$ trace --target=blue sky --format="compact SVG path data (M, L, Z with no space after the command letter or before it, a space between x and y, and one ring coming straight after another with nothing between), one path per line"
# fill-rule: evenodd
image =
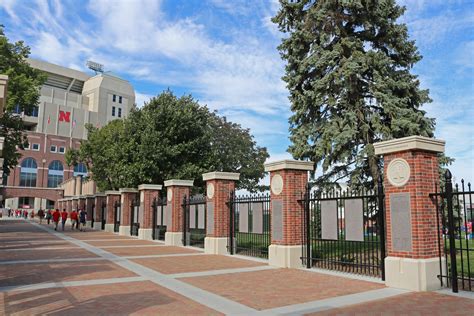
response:
M50 1L0 0L0 24L4 24L7 36L12 40L24 40L32 49L32 57L86 71L85 62L90 59L104 64L105 68L132 82L135 88L139 107L150 97L168 88L178 95L189 94L231 120L251 129L259 145L267 147L273 160L291 157L285 152L289 144L287 120L291 113L284 82L280 79L285 68L277 50L281 35L270 20L278 8L278 1L268 0L132 0ZM414 67L414 72L419 75L423 87L429 89L433 102L424 107L429 116L437 118L436 137L447 141L447 155L457 159L451 170L457 179L474 180L474 83L472 74L474 66L474 0L398 0L408 9L401 21L408 24L411 38L415 40L424 59Z

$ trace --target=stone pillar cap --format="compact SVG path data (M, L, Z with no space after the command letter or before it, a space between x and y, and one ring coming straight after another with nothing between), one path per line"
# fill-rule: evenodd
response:
M379 142L374 144L375 154L377 155L381 155L398 152L410 150L421 150L439 153L445 152L445 141L421 136L410 136L402 138Z
M213 180L231 180L238 181L240 178L240 173L222 172L211 172L207 173L204 173L202 176L204 181Z
M134 188L120 188L119 191L121 193L138 193L138 190Z
M309 161L287 160L282 160L278 161L272 162L264 164L265 172L269 172L288 169L288 170L292 170L313 171L314 169L314 162Z
M96 193L95 192L94 197L106 197L106 194L104 193L102 193L98 192L100 193Z
M165 187L174 186L183 186L192 187L194 182L194 180L184 180L173 179L165 181L164 180L164 185Z
M120 195L120 191L108 190L109 191L105 191L104 194L107 195Z
M138 186L138 189L139 191L144 190L160 190L162 189L162 185L150 184L142 184Z

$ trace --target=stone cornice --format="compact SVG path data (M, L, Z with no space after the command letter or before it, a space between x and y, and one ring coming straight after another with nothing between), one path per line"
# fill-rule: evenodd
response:
M173 179L165 181L164 180L164 185L165 187L174 186L183 186L192 187L194 182L194 180L184 180Z
M381 155L398 152L410 150L421 150L439 153L445 152L445 141L432 138L425 137L419 136L410 136L408 137L379 142L374 144L375 154L377 155Z
M213 180L229 180L238 181L240 178L240 173L220 172L210 172L202 175L204 181Z
M281 170L294 170L313 171L314 169L314 163L310 161L287 160L280 160L282 161L277 161L264 164L265 172L269 172Z
M141 184L143 185L139 185L138 188L139 191L144 190L160 190L162 189L162 185L150 184Z

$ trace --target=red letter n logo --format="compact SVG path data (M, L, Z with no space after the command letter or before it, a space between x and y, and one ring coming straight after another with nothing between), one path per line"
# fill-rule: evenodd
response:
M70 122L70 112L59 111L59 121Z

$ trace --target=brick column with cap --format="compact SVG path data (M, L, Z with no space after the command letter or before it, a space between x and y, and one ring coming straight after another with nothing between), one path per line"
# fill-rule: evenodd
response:
M108 232L114 232L115 216L115 203L120 201L121 196L119 191L105 191L106 199L106 205L107 203L106 210L106 218L105 231Z
M87 214L86 219L86 227L88 228L92 228L92 224L93 220L92 215L93 217L93 211L92 213L94 202L94 196L92 195L85 195L85 204L84 208Z
M240 179L240 173L218 172L203 173L203 179L206 183L206 206L207 212L206 216L207 220L206 222L205 253L214 254L227 254L227 245L229 233L229 209L227 204L230 195L235 189L235 183Z
M289 268L302 267L301 255L303 240L302 236L303 222L304 204L299 202L305 191L308 180L308 171L314 170L314 162L290 160L284 160L265 164L265 171L270 173L271 201L271 244L269 247L269 264L280 267Z
M96 193L94 196L95 211L94 214L94 226L93 228L97 230L101 230L102 228L102 222L103 218L105 221L107 215L106 210L106 195L102 193ZM104 209L104 213L103 215L102 209L103 207ZM104 219L102 216L104 215Z
M169 206L167 211L171 214L167 214L167 230L165 234L165 245L182 246L183 244L183 211L182 207L183 199L185 196L189 198L190 190L193 185L194 180L178 180L174 179L165 181L164 185L167 189L167 202Z
M120 210L121 214L119 231L119 235L123 235L130 236L131 234L131 207L132 201L136 199L138 194L138 190L133 188L120 188L119 190L121 198L120 197L121 208Z
M430 199L429 194L434 192L435 183L439 183L438 154L444 152L445 142L441 140L417 136L411 136L404 138L386 141L374 144L376 155L383 155L384 163L384 180L386 215L386 244L387 256L385 260L385 273L387 286L419 291L434 290L440 288L440 283L437 276L440 272L440 260L438 250L438 240L436 208Z
M140 223L140 227L138 233L138 238L148 240L152 240L153 238L153 200L159 197L162 186L153 184L143 184L138 187L140 200L140 217L139 215Z

